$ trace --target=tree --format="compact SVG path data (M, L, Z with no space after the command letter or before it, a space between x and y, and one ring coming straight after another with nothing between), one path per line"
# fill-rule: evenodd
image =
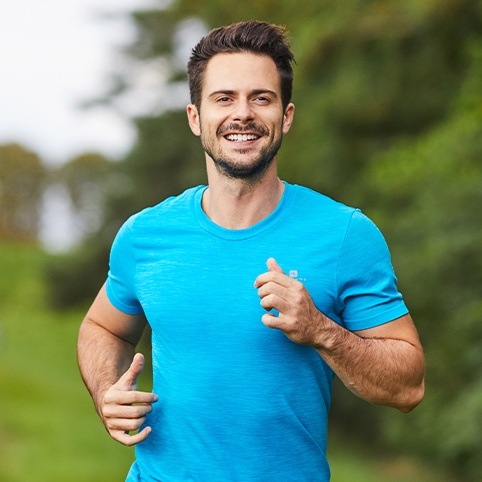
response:
M17 144L0 145L0 237L10 239L36 240L38 235L41 203L44 185L45 171L38 156L34 153Z
M481 480L482 465L479 455L482 438L482 384L480 376L482 333L480 321L482 317L482 227L480 209L482 205L482 83L482 42L479 38L469 49L472 61L458 98L452 103L452 112L446 121L412 142L406 142L373 159L367 177L367 202L371 205L378 223L389 233L393 255L405 294L420 321L419 327L428 362L427 379L427 394L423 410L414 411L409 425L398 418L387 421L392 433L416 450L460 472L465 480Z
M100 229L104 221L104 214L106 199L106 195L109 188L109 183L113 182L112 178L113 166L111 162L103 156L95 153L85 153L76 157L64 164L53 173L53 183L58 184L65 188L71 201L79 227L79 231L84 235L95 232Z

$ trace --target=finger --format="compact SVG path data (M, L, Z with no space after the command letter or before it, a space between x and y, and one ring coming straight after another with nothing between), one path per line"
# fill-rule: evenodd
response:
M259 288L261 286L265 283L273 279L272 277L273 273L279 273L284 275L283 271L274 258L270 257L267 261L266 264L269 272L261 274L257 277L254 283L255 288Z
M113 405L120 405L143 404L151 404L157 402L158 396L151 392L133 391L135 390L127 391L116 389L112 389L107 391L104 397L103 403L106 405L112 404Z
M273 281L269 281L259 287L258 291L258 295L261 299L271 294L274 294L282 298L287 298L288 292L288 287L284 286L279 283Z
M103 407L102 413L105 418L127 418L131 419L138 418L142 417L152 412L152 406L149 404L134 405L108 404Z
M266 326L270 328L278 329L282 329L281 328L282 323L278 317L272 314L264 314L261 318L262 323Z
M132 419L114 418L108 419L106 424L109 430L113 430L127 432L137 431L146 421L146 416L138 419Z
M260 303L263 308L268 311L275 310L280 313L278 314L287 313L290 307L288 302L282 298L274 294L269 294L261 299Z
M120 431L115 430L109 431L110 435L117 441L121 443L126 446L130 446L135 445L143 441L148 437L152 430L152 427L145 427L143 430L135 434L125 433L125 431L119 430Z
M129 368L121 377L117 383L122 386L130 388L137 385L137 379L143 370L145 361L144 356L140 353L136 353L131 364Z
M271 282L273 282L283 286L288 287L292 284L294 280L283 273L278 271L272 270L274 271L270 271L260 274L256 279L254 285L255 288L259 288L265 284Z
M267 260L267 264L266 262L269 271L275 271L284 274L284 272L275 259L271 257Z

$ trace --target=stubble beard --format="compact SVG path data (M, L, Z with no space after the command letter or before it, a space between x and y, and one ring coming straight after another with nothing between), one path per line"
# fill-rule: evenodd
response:
M203 149L213 161L215 166L219 173L231 179L235 179L254 182L261 178L275 158L281 146L283 136L281 135L271 144L260 150L258 156L249 163L237 163L234 159L223 154L219 148L217 153L213 148L216 144L216 140L209 136L206 137L201 134L201 141ZM237 150L240 156L248 155L251 149L240 149ZM255 130L250 125L245 128L236 131L240 133L244 131L251 131ZM267 135L269 133L265 130L258 129L258 132L262 132ZM216 133L218 137L222 135L222 130Z

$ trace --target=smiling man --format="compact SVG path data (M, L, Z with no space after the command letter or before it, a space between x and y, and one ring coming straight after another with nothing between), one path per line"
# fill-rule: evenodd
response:
M136 444L136 460L128 475L128 481L328 481L331 475L326 457L327 424L332 381L335 374L358 396L372 403L410 412L422 399L424 390L424 359L417 332L397 287L388 249L380 232L364 214L308 189L279 180L275 156L294 119L294 106L291 102L293 56L282 28L262 22L245 22L213 30L193 49L188 68L192 104L187 107L188 122L194 135L199 136L205 153L208 186L197 186L131 217L122 227L113 244L108 277L80 327L78 349L79 367L104 425L114 439L126 445ZM145 359L134 350L148 322L152 330L153 392L138 391L136 383Z

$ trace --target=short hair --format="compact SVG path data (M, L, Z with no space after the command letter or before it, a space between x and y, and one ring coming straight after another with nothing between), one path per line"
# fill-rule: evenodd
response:
M282 108L287 106L291 99L292 94L293 74L292 64L295 60L289 44L285 27L258 21L246 21L237 23L227 26L214 29L201 39L197 45L192 49L191 56L188 62L188 74L191 103L200 108L204 76L207 64L212 57L220 53L232 53L247 52L269 56L275 63L280 77Z

